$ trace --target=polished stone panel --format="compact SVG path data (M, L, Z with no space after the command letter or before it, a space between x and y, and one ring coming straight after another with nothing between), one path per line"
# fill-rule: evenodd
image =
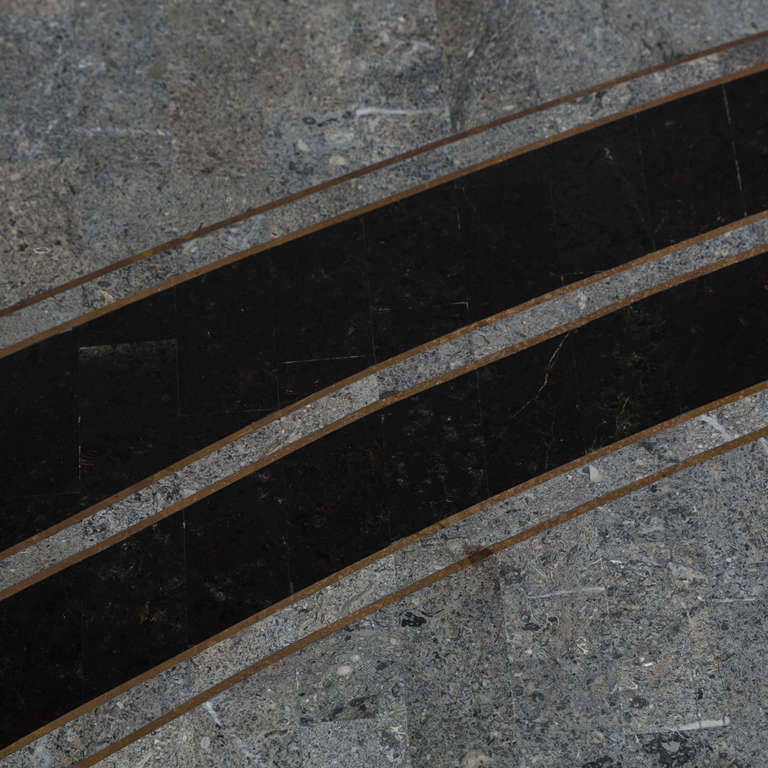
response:
M255 256L264 260L268 270L266 287L275 297L275 323L277 343L277 356L280 361L299 361L356 356L369 357L372 353L369 311L369 280L363 248L363 222L358 218L335 225L291 242L270 253Z
M372 304L375 309L399 309L437 305L466 300L465 262L459 244L459 221L455 188L454 183L444 183L437 187L363 215L367 255L369 266ZM417 345L404 338L405 348Z
M273 409L277 406L277 388L274 369L278 360L275 345L275 294L270 288L266 264L261 256L225 267L183 284L176 289L178 319L180 411L191 416L204 416L231 411Z
M470 321L469 301L460 301L447 304L417 306L405 308L372 308L372 329L375 354L377 362L385 361L408 349L407 344L413 342L412 346L416 346L468 325ZM404 345L401 340L407 340Z
M638 136L636 120L630 118L606 125L557 143L543 152L543 172L550 184L554 214L554 236L557 252L556 262L548 266L564 284L588 276L595 272L642 255L655 249L656 245L649 221L650 196L647 190L643 170L643 147ZM702 225L691 232L673 239L677 241L710 228Z
M77 445L75 399L74 395L77 354L74 334L70 333L42 343L0 362L0 395L5 434L2 443L1 474L5 497L9 499L45 493L77 493Z
M279 400L281 407L289 405L318 392L324 388L333 385L346 378L373 364L373 357L369 355L351 355L318 360L305 360L282 363L277 374L279 394Z
M136 535L115 545L100 557L96 556L73 566L71 575L65 571L51 578L55 583L72 583L76 579L83 612L82 637L85 701L141 673L189 642L186 604L185 537L183 519L178 516L161 521ZM55 635L57 622L48 627ZM43 675L46 667L40 666L38 674Z
M116 489L124 487L152 473L160 463L166 463L169 456L179 458L177 444L178 385L176 338L96 346L80 346L79 351L76 387L78 418L79 479L82 505L99 501Z
M3 684L0 723L3 744L8 744L28 732L76 707L90 697L86 694L82 637L83 631L83 582L70 573L65 579L48 579L36 587L34 597L34 618L31 622L29 599L20 593L0 603L0 632L3 638L3 653L0 661Z

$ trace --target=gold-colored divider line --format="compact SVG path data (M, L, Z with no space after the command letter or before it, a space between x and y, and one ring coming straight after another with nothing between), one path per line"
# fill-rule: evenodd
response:
M214 270L320 230L414 195L453 180L620 119L768 69L768 61L688 88L571 129L445 175L374 202L239 252L147 288L22 340L0 350L0 359L46 339L159 292ZM0 311L0 317L113 271L205 234L351 179L438 147L539 111L648 74L665 69L668 65L659 66L607 82L497 120L382 161L265 205L184 236L101 269ZM731 47L731 43L677 60L679 64ZM739 44L768 37L767 30L741 40Z
M380 362L318 391L230 434L186 457L59 522L1 551L0 560L5 559L127 497L182 469L188 465L251 433L293 412L377 372L466 334L509 317L617 274L642 265L766 218L768 214L766 210L672 245L546 293L508 309L463 327ZM761 249L757 248L733 258L739 260L761 253ZM315 439L332 430L325 428L313 434ZM410 388L404 396L408 396L422 389ZM726 266L735 262L727 259L720 264ZM0 592L0 600L8 596L5 592ZM470 369L465 367L456 370L463 372ZM477 365L491 361L490 357ZM338 424L348 423L349 419Z
M282 660L341 629L389 605L471 566L482 562L502 551L582 515L598 507L616 500L665 478L768 435L767 426L687 459L569 510L489 546L473 551L461 560L388 595L273 653L194 697L127 736L122 738L76 764L75 768L87 768L121 749L256 673Z
M108 701L266 618L407 546L505 500L566 473L589 464L603 457L709 412L767 389L768 380L758 383L662 422L551 470L506 490L404 538L268 607L101 695L28 734L0 751L1 759ZM765 436L768 432L766 427L701 453L694 457L626 486L628 494L640 482L639 487L738 446ZM533 527L528 535L518 534L522 540L580 513L571 511L552 518L556 523L543 523ZM171 719L153 720L153 725L137 732L138 736L121 741L115 751ZM471 554L466 558L472 562L484 559L495 552L490 547ZM620 490L604 495L595 506L605 503L614 494L622 495ZM314 635L306 644L330 634L333 629ZM343 620L348 624L362 617L355 613ZM232 685L249 675L241 673L230 680ZM172 711L180 714L200 702L192 703L185 709L177 708ZM370 613L389 603L375 604ZM213 687L211 696L224 689ZM257 671L267 665L260 661ZM390 603L406 594L389 599ZM106 754L98 753L101 760ZM85 762L77 765L93 765Z

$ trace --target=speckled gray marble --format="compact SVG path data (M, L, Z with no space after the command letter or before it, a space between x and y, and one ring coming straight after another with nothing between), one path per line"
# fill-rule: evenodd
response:
M187 756L187 766L268 765L385 765L458 768L575 765L585 768L676 766L761 766L768 745L762 708L767 679L761 659L765 639L765 582L738 597L722 598L725 570L766 570L766 541L752 537L768 510L768 452L756 441L675 474L513 547L396 602L260 672L98 763L105 768L167 765L172 743ZM263 730L264 719L285 715L272 733L298 749L279 762L248 763L240 756ZM711 552L727 529L730 554Z
M489 503L462 520L406 546L240 631L49 733L0 763L13 767L27 765L35 754L47 755L53 765L68 766L167 711L274 652L378 600L465 557L470 550L496 543L555 515L768 424L768 390L763 390L670 428L537 485ZM646 606L642 566L656 561L634 541L657 540L659 531L664 531L663 541L676 548L658 573L683 582L702 583L699 574L707 574L708 583L721 585L708 591L710 602L718 606L737 605L746 598L753 600L765 592L766 578L755 584L754 573L765 573L761 537L746 556L743 543L759 536L760 516L745 506L736 517L719 517L711 511L733 498L733 506L767 497L768 477L761 462L768 460L768 442L764 439L709 463L696 476L698 489L710 494L704 501L689 502L697 517L682 513L666 524L658 522L689 499L675 475L635 494L599 508L571 524L555 529L544 541L565 537L558 548L565 560L549 575L537 580L548 568L550 545L537 545L538 538L520 545L524 552L539 552L540 565L530 571L526 597L537 619L524 622L522 629L498 623L484 624L485 609L477 612L480 629L469 631L465 628L452 630L454 641L474 639L486 649L471 664L478 663L492 648L486 636L502 634L506 642L521 642L526 625L548 626L539 615L552 599L565 605L587 599L587 607L575 608L560 631L570 635L572 623L578 620L602 621L608 588L602 578L610 571L611 595L625 601L626 615L617 613L612 620L629 626L631 618L651 631L657 623L642 622L634 604ZM405 639L396 633L419 630L428 620L442 615L441 605L426 593L412 595L404 608L404 600L357 623L354 630L338 632L346 647L344 655L324 656L324 641L308 647L297 656L296 724L320 729L302 734L299 743L311 750L331 714L338 720L368 718L377 722L340 735L338 725L326 732L329 739L350 738L351 755L359 742L369 744L378 732L382 739L375 748L404 760L397 744L399 735L416 727L436 750L440 742L428 713L402 712L403 687L409 692L411 676L430 663L426 651L407 668L400 667ZM723 683L716 676L707 688L702 680L717 666L714 656L702 656L695 668L688 665L688 678L676 667L677 678L644 682L644 697L656 696L656 702L644 718L604 727L604 735L616 729L640 736L673 722L680 727L690 725L691 710L680 707L675 697L696 673L697 687L712 705L701 717L714 721L720 717L713 702L722 700ZM638 659L647 652L637 629L637 640L623 667L614 659L612 674L630 679L628 692L647 668ZM479 675L465 684L478 690L461 705L470 712L470 702L482 702L483 718L500 706L502 713L511 706L483 690L485 676ZM520 603L521 595L499 591L484 583L473 593L509 612ZM669 612L675 604L672 596L650 598L646 607L660 613ZM494 735L485 733L481 743L466 745L466 755L485 755ZM571 702L597 706L602 695L577 690ZM112 765L142 764L132 749L149 749L146 737L119 759L137 761ZM686 543L697 536L703 537L695 564L686 554ZM594 531L589 521L608 513L622 516L619 523L613 518ZM616 677L609 698L619 706L625 693ZM167 735L187 726L183 717L160 730ZM695 636L675 651L682 660L685 648L695 654L697 641ZM433 688L453 697L454 686L447 680ZM332 657L335 677L329 682L321 677ZM160 744L189 736L162 735L150 737ZM508 567L502 583L511 589L517 578ZM301 662L305 653L317 653L325 662ZM391 621L398 632L368 629L382 626L381 621ZM562 637L538 652L544 656L564 641ZM448 644L432 660L435 666L450 649ZM419 692L427 711L428 685ZM496 557L504 564L517 548ZM753 463L742 471L740 461L747 455ZM526 717L537 719L534 700ZM449 722L447 698L442 722ZM733 473L729 484L721 479ZM663 626L666 632L676 616ZM695 631L709 632L703 625ZM668 718L661 723L658 712ZM385 619L394 610L395 619ZM589 558L576 562L577 555ZM635 558L625 567L629 555ZM595 736L598 747L604 741ZM570 731L560 733L564 740ZM585 676L578 685L585 687Z
M118 501L0 561L0 590L7 589L43 570L114 535L256 462L382 399L503 351L526 340L678 276L768 243L768 218L763 218L610 276L464 334L399 361L302 407L156 481L146 488Z
M237 7L234 1L219 20L206 12L165 13L136 4L130 11L120 10L116 1L96 11L89 3L80 3L74 29L83 52L48 76L56 93L75 89L67 105L73 119L52 118L36 143L19 138L33 118L12 129L14 152L6 164L5 202L14 215L4 231L0 276L4 306L196 228L451 133L457 125L467 123L467 99L446 85L449 70L462 79L458 90L473 87L447 46L443 54L433 5L391 3L375 12L361 2L342 23L335 7L317 6L312 24L301 23L302 41L282 39L279 52L252 42L256 53L241 72L225 64L233 34L250 36L270 14ZM768 42L760 40L689 62L551 108L417 156L150 257L0 319L0 347L6 347L197 268L452 172L653 100L768 60ZM484 60L477 48L467 51L469 69L476 74L500 55L501 63L477 98L478 115L493 117L541 102L533 91L558 96L601 81L592 79L605 61L568 57L569 78L559 73L553 82L485 112L480 102L500 95L493 81L531 83L551 66L561 67L561 53L551 57L531 59L528 40L518 52L525 61L525 73L499 52L513 47L495 31L483 43L497 52ZM315 56L312 65L330 66L324 45L334 45L335 55L364 56L341 65L342 77L332 87L312 69L301 82L276 84L261 66L251 82L245 77L261 56ZM20 61L35 40L25 38L24 23L57 39L59 27L69 30L66 16L9 20L9 30L19 25ZM614 37L615 58L606 73L621 74L677 55L687 48L661 47L661 57L650 53L627 70L618 65L621 47L635 38ZM185 39L197 23L212 33L217 45L198 46ZM510 34L524 35L513 12L501 3L487 18L507 17ZM136 51L123 55L132 30L153 28ZM294 21L302 3L280 7L273 26ZM112 43L98 39L98 28L113 16L119 20ZM690 33L694 51L718 35ZM135 62L134 72L121 80L122 59ZM536 21L558 31L567 18ZM741 18L745 34L755 30L746 11ZM643 17L646 11L626 3L625 13ZM228 18L247 22L244 29L227 27ZM223 85L199 82L218 72ZM703 30L710 30L713 20L698 15ZM479 10L462 9L467 24ZM33 97L19 114L37 110ZM324 23L342 25L334 33L322 27ZM337 90L341 81L351 89L345 96ZM75 85L63 76L75 68ZM169 36L164 25L172 22L177 32ZM342 27L355 21L354 32Z

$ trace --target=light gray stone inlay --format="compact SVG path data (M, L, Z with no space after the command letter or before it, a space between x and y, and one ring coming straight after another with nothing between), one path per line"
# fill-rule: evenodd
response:
M408 189L418 184L552 137L564 131L588 125L597 120L766 61L768 46L760 40L675 66L542 111L438 148L359 178L350 180L140 261L0 318L0 348L7 347L166 280L172 279L237 252L251 248ZM303 126L320 124L344 134L343 115L304 116ZM391 114L369 107L356 118L372 123ZM429 137L450 134L446 112L443 126ZM303 138L297 137L295 146L309 146ZM445 113L447 108L440 107L435 114ZM406 148L396 143L391 148ZM289 162L296 167L295 158Z
M0 590L6 589L67 558L110 537L301 439L388 396L427 382L472 362L478 361L658 284L764 244L768 245L768 217L694 244L547 301L415 354L314 401L178 470L147 487L40 541L0 561Z
M36 754L46 755L56 766L69 766L111 741L131 733L145 723L286 646L465 557L473 549L495 543L551 517L747 433L768 425L768 390L763 390L670 428L493 504L373 563L215 644L185 661L44 736L1 762L15 768L29 764ZM575 605L566 624L560 625L558 631L574 638L571 652L578 658L585 654L576 645L587 635L587 627L571 632L572 623L588 619L604 633L614 631L604 626L605 600L616 594L627 594L626 600L637 602L642 592L636 569L642 564L674 583L698 585L705 573L713 601L722 606L736 605L726 600L764 599L767 580L759 517L749 516L747 508L737 524L716 514L732 497L734 501L768 499L768 477L763 462L768 461L768 444L757 441L739 450L754 463L749 472L718 491L720 503L687 502L686 492L679 491L676 474L641 491L593 510L574 524L587 530L582 539L573 534L574 522L557 528L546 537L561 537L564 562L559 573L570 574L575 557L589 559L566 578L547 576L526 586L525 597L530 615L544 618L524 622L520 630L500 622L487 630L510 642L524 643L527 623L546 628L545 614L550 604ZM403 728L404 717L389 718L399 711L398 671L377 667L401 656L400 640L381 634L363 642L344 640L347 649L334 668L352 702L346 711L349 718L361 709L388 724L381 730ZM438 584L378 612L333 636L352 638L361 627L379 626L395 610L397 631L416 630L425 625L422 619L442 614L440 601L428 596L429 590L444 589L453 594L456 588L449 579L445 588ZM303 717L317 724L336 709L325 685L315 682L316 668L306 664L297 689L297 722L301 727ZM155 747L182 737L176 729L186 729L188 720L184 715L105 761L108 766L140 764ZM627 696L619 684L619 672L640 685L638 675L645 669L639 640L636 653L638 667L622 667L611 661L615 682L602 681L596 694L574 692L573 707L590 700L593 708L607 685L615 707ZM638 565L621 569L628 557L616 552L623 547L631 554L633 536L641 540L654 540L660 530L677 549L665 560L655 560L646 552L638 556ZM696 486L711 492L723 474L739 468L739 458L721 468L726 460L723 456L698 470ZM687 724L694 710L683 708L677 699L676 710L655 703L653 712L666 711L667 720L645 718L646 727L655 729L672 722L679 728ZM448 624L446 630L453 639L472 644L480 641L489 654L493 647L482 630ZM706 676L709 662L704 658L690 675L675 682L664 677L663 697L681 696L683 682L691 675ZM682 525L690 537L705 536L705 549L694 561L688 556L686 540L677 535ZM407 697L413 695L412 675L431 664L436 675L440 664L430 662L427 650L420 651L426 655L403 677ZM480 711L490 716L499 699L484 697L485 671L470 682L485 702ZM472 593L497 603L500 609L521 597L502 597L486 583ZM714 684L702 694L711 705L700 716L711 721L722 715L714 703L721 689ZM410 709L407 716L408 729L426 733L431 718ZM501 563L540 546L535 538L495 557ZM623 510L618 522L612 518L596 534L589 521L616 509ZM653 597L648 609L671 610L662 597ZM583 689L591 672L582 668L575 682ZM312 733L298 739L305 749L314 749ZM485 754L486 745L467 745L466 753ZM384 680L390 693L377 693L374 702L371 691ZM430 686L421 688L425 709L433 706L428 701ZM306 647L300 654L314 653L325 641ZM367 726L352 739L373 737ZM449 680L432 688L452 692ZM376 664L363 651L371 642ZM744 550L743 540L751 541L758 536L751 551ZM297 736L288 728L285 737L291 745ZM676 507L685 506L687 516L676 517ZM621 722L623 731L635 733L626 719ZM608 733L618 728L613 713ZM538 550L545 561L551 547ZM509 584L520 584L512 574L506 578ZM387 737L392 754L397 751L396 744ZM615 640L611 638L598 642L600 648ZM687 647L695 654L697 646L692 640ZM436 735L431 743L437 750L439 740ZM479 610L474 613L480 621L485 613ZM649 506L657 497L660 501L653 508ZM249 680L261 680L260 672ZM747 486L742 477L752 477ZM462 670L459 662L450 668ZM690 476L692 469L678 474ZM600 670L597 661L590 669ZM649 632L659 623L645 627ZM639 613L633 619L642 624ZM547 655L546 647L537 653ZM466 690L459 684L455 691ZM461 674L470 674L471 666Z

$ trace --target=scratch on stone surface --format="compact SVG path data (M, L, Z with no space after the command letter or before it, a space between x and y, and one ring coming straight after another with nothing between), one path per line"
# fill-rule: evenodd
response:
M645 527L641 527L638 531L639 534L644 535L659 532L663 532L665 529L661 522L654 518L654 519L650 525Z
M395 39L395 45L389 50L387 55L401 49L405 46L409 47L401 55L401 61L407 66L411 65L416 60L418 60L420 53L431 51L437 51L436 46L421 40L412 40L410 41Z
M758 599L754 597L745 597L743 598L719 598L721 599L714 598L711 602L718 603L723 603L746 602L754 602Z
M718 420L714 415L708 414L710 415L703 415L698 417L698 420L711 426L724 438L727 440L732 440L733 436L728 431Z
M312 359L287 360L281 362L286 365L291 364L314 363L339 360L358 359L362 357L361 355L349 355L347 356L342 356L322 358Z
M362 117L372 115L400 115L402 116L424 114L438 114L447 112L446 106L421 109L393 108L373 107L363 107L355 110L355 117Z
M734 128L729 103L727 92L725 88L721 89L725 112L731 135L732 154L739 191L744 201L744 195L743 182L740 165L738 158L734 136ZM747 215L745 204L743 208L745 217Z
M768 454L768 440L765 439L767 438L761 438L757 441L761 446L766 454L767 456Z
M87 136L99 135L122 136L153 136L170 137L170 132L161 129L133 128L110 126L104 127L98 126L87 128L74 128L73 131Z
M684 564L669 561L667 564L667 568L675 574L675 576L681 579L690 581L697 580L707 581L708 579L705 574Z
M534 595L529 594L525 596L529 599L543 599L558 596L574 594L597 594L605 592L605 587L599 586L593 587L579 587L572 589L560 590L542 594Z
M711 728L725 727L730 725L730 719L726 717L722 719L705 719L677 726L676 727L668 729L672 731L690 731Z
M549 382L549 376L554 367L555 362L563 346L570 335L570 331L564 334L558 345L552 354L546 366L542 383L533 396L514 413L511 415L510 419L514 419L531 405L537 399L540 394L546 387Z
M204 702L204 707L210 715L214 721L217 726L222 727L222 724L217 714L212 705L211 701Z

